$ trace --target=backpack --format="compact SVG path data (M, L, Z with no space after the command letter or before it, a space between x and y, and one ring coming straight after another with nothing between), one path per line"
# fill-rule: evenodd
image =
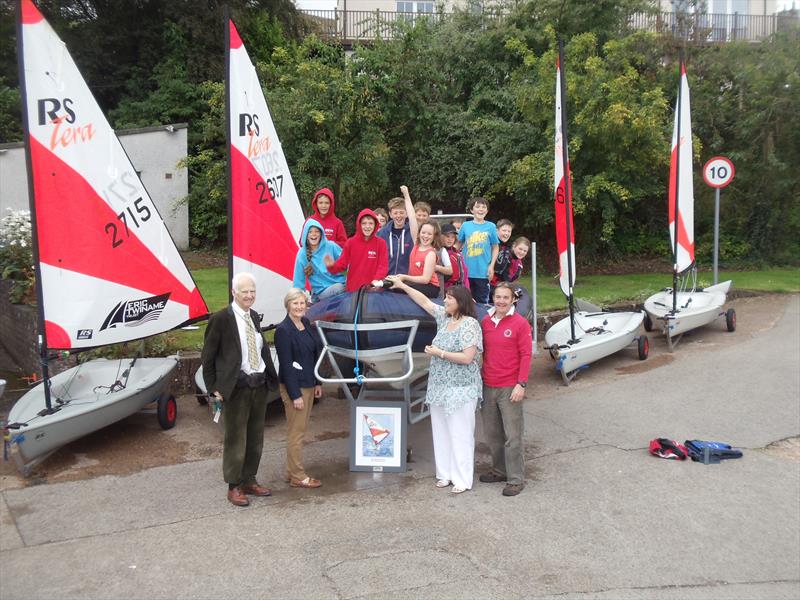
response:
M721 460L735 458L740 458L744 455L741 450L733 448L728 444L717 442L713 442L698 440L688 440L684 442L692 461L701 462L704 464L715 464L721 462Z

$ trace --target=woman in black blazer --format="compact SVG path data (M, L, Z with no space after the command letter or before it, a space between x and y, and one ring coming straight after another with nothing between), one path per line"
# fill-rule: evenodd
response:
M314 399L322 397L322 389L314 374L314 367L321 351L320 342L311 330L309 321L305 316L308 306L305 292L297 288L292 288L284 298L284 303L288 316L276 327L274 339L279 365L280 394L283 401L287 420L287 476L291 487L316 488L321 486L321 482L307 475L303 466L301 454L305 435Z

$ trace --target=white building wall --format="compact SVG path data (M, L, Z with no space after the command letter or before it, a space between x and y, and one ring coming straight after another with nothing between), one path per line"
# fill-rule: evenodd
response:
M117 132L118 137L158 210L178 248L185 251L189 245L189 224L188 205L183 201L188 194L188 172L186 166L178 166L187 156L187 124L179 124L172 126L161 126ZM5 216L8 210L29 210L28 181L25 160L24 144L18 143L0 145L0 216Z

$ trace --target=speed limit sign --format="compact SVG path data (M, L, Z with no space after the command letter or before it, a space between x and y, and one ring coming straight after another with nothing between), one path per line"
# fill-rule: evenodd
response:
M713 188L722 188L726 186L733 180L735 173L734 165L730 159L720 156L712 158L706 162L703 168L703 177L706 184Z

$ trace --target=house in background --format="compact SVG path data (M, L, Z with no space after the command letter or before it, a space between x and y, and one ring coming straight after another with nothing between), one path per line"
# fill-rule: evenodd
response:
M797 27L800 12L794 9L794 0L650 0L654 10L630 15L628 27L671 36L695 44L723 43L733 41L758 42L781 30ZM378 37L385 39L395 36L399 22L413 23L420 19L446 19L456 8L477 13L485 13L490 20L498 17L488 8L499 9L503 14L503 7L509 7L526 0L294 0L300 10L317 22L319 35L339 40L348 51L356 43L368 43Z

